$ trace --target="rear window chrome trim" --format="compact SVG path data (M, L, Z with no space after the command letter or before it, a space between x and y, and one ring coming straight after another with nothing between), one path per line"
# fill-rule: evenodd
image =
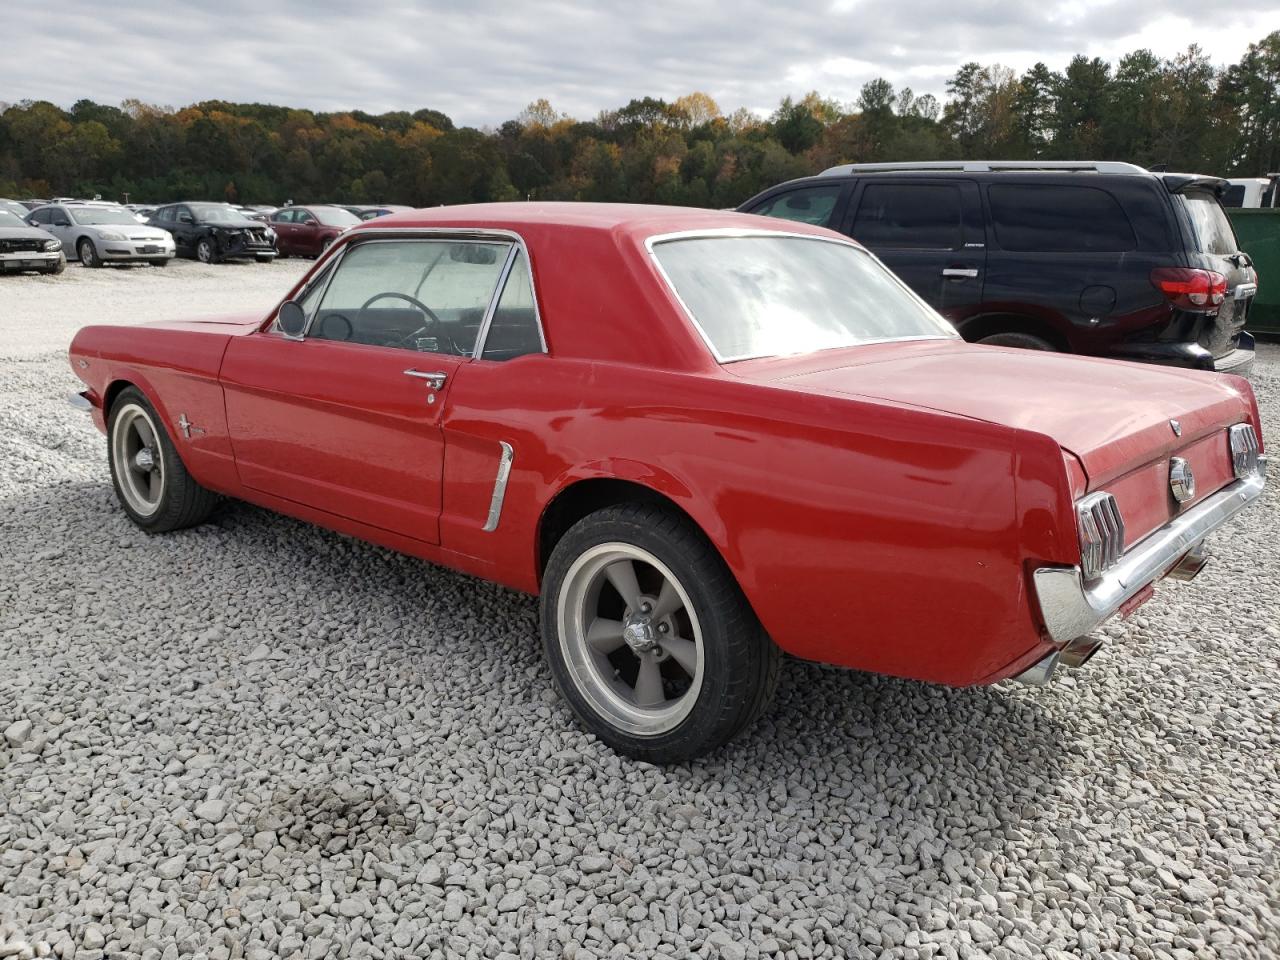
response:
M644 245L651 261L667 287L717 363L724 365L742 361L779 357L795 357L882 343L916 341L961 339L958 332L951 335L939 334L920 334L901 337L866 339L853 343L791 354L765 353L736 355L728 357L721 354L678 290L656 254L655 247L660 244L695 239L766 237L776 237L818 241L848 247L878 263L906 294L925 310L937 313L933 308L891 271L867 248L851 240L840 237L819 235L795 231L773 230L762 228L707 228L655 235L645 238Z

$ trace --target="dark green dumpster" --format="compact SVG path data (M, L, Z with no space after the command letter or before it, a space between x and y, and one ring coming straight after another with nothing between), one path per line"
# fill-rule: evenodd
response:
M1247 326L1249 331L1280 334L1280 208L1255 209L1235 208L1227 211L1242 249L1252 259L1259 277L1258 283L1259 289L1250 308Z

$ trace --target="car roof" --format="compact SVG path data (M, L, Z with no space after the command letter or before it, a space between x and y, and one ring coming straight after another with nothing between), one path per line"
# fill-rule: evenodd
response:
M391 230L417 227L504 230L524 235L541 234L560 229L628 235L640 239L685 231L752 230L786 233L804 233L848 242L848 238L827 229L790 221L720 210L640 204L549 201L474 204L429 208L397 213L370 221L356 229L360 231Z

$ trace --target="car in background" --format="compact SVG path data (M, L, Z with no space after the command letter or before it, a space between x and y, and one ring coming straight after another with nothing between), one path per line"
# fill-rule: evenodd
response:
M1150 172L1133 164L1112 162L950 161L945 162L848 164L771 188L743 203L738 210L834 228L868 247L971 342L1076 353L1243 374L1254 364L1254 337L1243 330L1257 288L1257 275L1240 246L1220 202L1227 181L1199 175Z
M367 221L396 213L406 212L415 208L405 205L343 205L343 209L347 210L363 221Z
M109 263L149 263L164 267L174 256L174 245L171 237L163 231L139 222L131 212L115 204L84 202L67 202L40 207L28 215L27 222L52 234L61 241L64 251L75 255L85 267L101 267Z
M188 202L163 206L156 210L149 223L172 234L178 256L191 257L201 262L211 264L230 260L253 259L259 262L270 262L278 255L271 233L266 226L246 217L228 203Z
M0 207L0 273L35 271L57 275L64 271L66 264L61 241L49 232L29 225L22 217L6 207Z
M36 209L47 204L51 201L44 199L35 199L33 198L20 201L22 205L26 207L28 211Z
M0 198L0 211L6 211L21 219L25 220L30 211L27 207L20 202L10 199Z
M308 206L289 206L276 210L269 218L270 225L277 232L277 246L281 255L316 256L322 253L345 231L362 222L357 216L342 207L330 205L312 205Z
M945 685L1048 681L1059 666L1082 667L1103 643L1098 627L1148 601L1161 578L1189 579L1204 566L1203 540L1265 491L1259 404L1245 379L970 344L862 246L830 230L731 213L630 204L496 203L424 210L353 229L271 309L199 322L82 327L68 357L84 389L72 399L109 438L104 448L121 510L150 534L190 527L206 519L223 494L541 596L540 628L552 678L582 723L609 746L649 762L682 762L720 746L762 714L777 685L781 654ZM1228 600L1205 606L1205 618L1232 619ZM185 546L148 544L171 558Z
M1280 181L1280 173L1269 173L1266 177L1250 178L1234 178L1227 181L1229 185L1222 197L1223 206L1229 208L1258 209L1271 209L1280 207L1280 189L1276 189Z

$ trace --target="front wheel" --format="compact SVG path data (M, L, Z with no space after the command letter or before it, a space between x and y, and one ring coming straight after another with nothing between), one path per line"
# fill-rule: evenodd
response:
M46 272L52 275L58 275L63 273L66 268L66 262L65 258L60 258L55 264L47 268Z
M79 258L83 266L91 268L96 268L101 267L103 263L92 240L85 238L79 242L77 249Z
M196 259L202 263L212 264L217 262L216 250L212 239L208 237L203 237L197 242L195 250L196 254Z
M188 472L154 408L139 390L128 386L116 399L110 411L108 423L108 447L110 472L118 499L131 519L144 530L155 533L166 532L199 524L207 518L217 500L216 495L198 484Z
M658 505L635 503L602 509L575 524L554 548L545 576L540 615L544 646L556 685L586 728L617 751L642 760L665 763L691 759L719 747L755 720L769 703L777 683L781 653L765 633L724 562L700 530L679 514Z

